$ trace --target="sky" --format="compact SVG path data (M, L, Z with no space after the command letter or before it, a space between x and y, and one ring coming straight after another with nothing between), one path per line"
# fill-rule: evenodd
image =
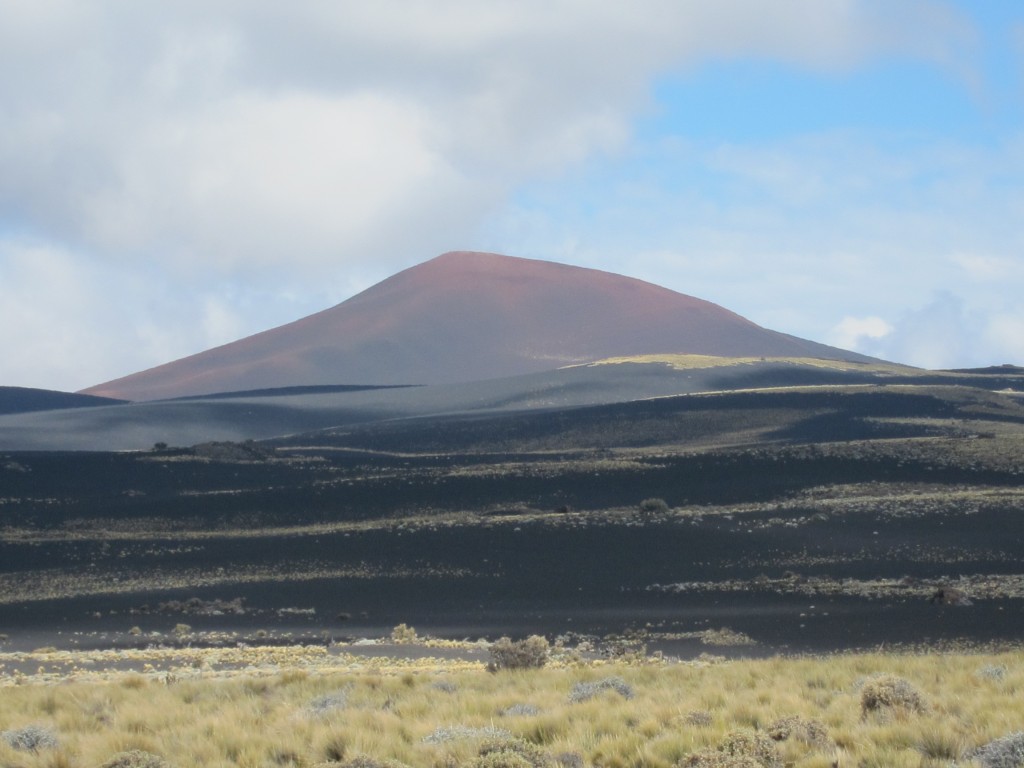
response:
M146 3L123 0L0 0L0 384L74 391L252 334L330 307L396 272L450 250L483 250L592 267L637 277L720 304L768 328L929 369L1024 362L1024 5L1016 0L945 2L927 0L417 0L350 1L186 0Z

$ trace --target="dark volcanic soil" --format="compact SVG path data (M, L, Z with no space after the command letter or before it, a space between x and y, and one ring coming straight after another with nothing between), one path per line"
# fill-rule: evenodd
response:
M384 636L399 622L445 638L643 632L646 646L683 654L805 652L904 644L1009 643L1024 634L1024 410L1013 396L939 388L757 393L675 398L519 417L499 414L360 426L269 444L226 444L140 453L25 453L0 455L0 628L10 648L172 642L175 626L239 632L245 638Z

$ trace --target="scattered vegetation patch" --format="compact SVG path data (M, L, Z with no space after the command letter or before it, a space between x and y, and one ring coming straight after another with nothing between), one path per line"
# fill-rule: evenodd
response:
M757 641L745 634L728 628L722 628L715 630L706 630L700 633L701 642L707 645L722 646L743 646L756 645Z
M197 597L193 597L183 601L173 600L159 603L156 609L158 613L169 614L178 614L204 616L237 615L243 615L247 612L244 603L244 598L239 597L231 600L213 599L207 601ZM138 612L149 612L144 609Z
M0 728L11 729L36 721L52 732L29 741L12 730L0 731L0 765L23 768L165 768L158 760L223 768L233 765L401 768L394 760L418 768L580 768L590 765L612 768L737 768L764 768L782 763L793 768L911 768L1019 766L1024 756L1024 731L992 741L1024 714L1019 685L1024 651L969 654L851 654L842 656L722 660L714 665L649 656L641 665L632 660L580 659L502 675L487 674L480 659L397 657L318 654L310 657L288 648L249 647L241 657L238 649L194 649L128 650L118 655L121 668L93 677L89 663L67 665L75 677L0 675ZM887 677L930 682L928 711L922 716L860 718L861 694ZM160 668L125 674L123 664L182 658L173 680ZM999 685L981 684L976 671L985 666L1003 666L1007 673ZM457 685L458 695L440 695L431 683L437 679ZM566 698L581 674L594 681L576 689L577 705ZM16 654L3 654L0 663L12 664ZM216 669L230 658L235 669Z

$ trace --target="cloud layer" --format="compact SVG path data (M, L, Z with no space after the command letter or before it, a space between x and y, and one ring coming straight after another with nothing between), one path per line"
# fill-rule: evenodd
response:
M835 0L688 2L653 0L633 4L521 1L360 3L181 2L166 4L0 0L0 312L10 328L0 345L6 364L2 383L78 388L271 326L342 300L355 290L444 250L487 244L499 250L559 259L563 241L603 228L600 221L580 221L581 231L570 232L554 205L537 212L519 201L529 184L570 192L594 162L625 163L639 151L633 126L654 108L653 82L665 73L693 71L706 61L753 56L836 77L885 56L925 61L971 87L970 51L978 44L970 24L944 3ZM804 147L676 145L658 150L668 160L691 151L708 174L752 193L709 202L697 192L653 186L653 209L666 212L646 250L676 254L658 266L623 235L616 254L591 248L596 265L678 284L686 258L681 240L753 273L749 258L786 260L785 220L760 206L758 194L793 212L859 195L857 178L828 169L836 147ZM681 228L671 214L688 193L715 207L707 227ZM997 251L960 265L979 274L1000 264ZM754 231L780 237L774 246L749 249ZM642 227L643 216L629 215L621 223ZM594 203L603 210L616 202L612 196ZM675 286L697 295L704 286ZM880 238L886 223L872 223Z

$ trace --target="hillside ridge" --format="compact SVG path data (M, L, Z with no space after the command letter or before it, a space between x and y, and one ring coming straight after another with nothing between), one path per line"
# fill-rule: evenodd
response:
M230 391L296 386L353 384L370 385L447 384L515 376L618 356L671 353L741 356L802 357L865 361L865 356L766 329L716 304L644 281L594 269L490 253L457 251L446 253L398 273L335 306L289 323L179 360L85 389L82 393L134 400L153 400Z

